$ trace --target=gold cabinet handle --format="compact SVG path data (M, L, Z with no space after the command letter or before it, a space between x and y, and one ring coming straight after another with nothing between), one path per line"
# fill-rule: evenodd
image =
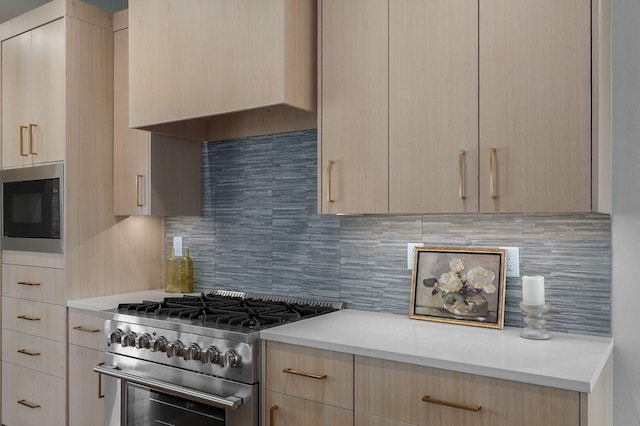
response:
M497 154L497 149L492 147L490 150L490 176L489 180L490 192L490 199L497 199L496 184L496 172Z
M27 126L20 126L20 136L19 140L20 146L20 155L26 157L29 155L27 154L25 154L23 144L24 146L24 130L28 129L27 128Z
M102 375L101 373L97 373L98 375L98 399L101 399L105 397L105 396L102 392ZM106 363L102 362L98 364L96 365L98 366L102 366Z
M141 189L141 181L143 177L144 176L140 174L136 174L136 201L136 205L137 207L141 207L144 205L141 201L140 191Z
M275 426L275 412L278 410L279 406L277 405L275 405L270 408L270 426Z
M318 380L323 380L327 378L327 374L318 375L309 373L301 372L290 368L286 368L281 371L284 373L310 378Z
M429 394L422 397L422 401L438 405L440 405L460 409L475 412L481 411L481 405L470 406L447 401L440 400L432 398Z
M73 329L74 330L82 332L92 333L96 333L100 331L99 329L94 329L86 328L82 326L74 326Z
M334 161L330 160L327 160L326 164L327 170L327 202L330 203L334 203L335 201L332 197L332 180L331 178Z
M40 354L40 352L33 352L26 349L20 349L16 351L18 352L18 353L30 356L39 356Z
M33 150L33 128L37 127L37 124L30 123L29 126L29 154L33 155L37 155L38 154L37 152Z
M459 150L459 183L458 194L459 198L463 200L466 198L465 189L465 176L466 154L466 150Z
M20 281L17 282L18 285L31 286L39 286L42 285L38 282Z
M25 315L20 315L16 318L31 321L39 321L42 320L38 317L33 317Z
M31 403L23 399L23 400L16 401L18 402L16 403L23 405L32 409L35 409L40 408L40 405L38 404Z

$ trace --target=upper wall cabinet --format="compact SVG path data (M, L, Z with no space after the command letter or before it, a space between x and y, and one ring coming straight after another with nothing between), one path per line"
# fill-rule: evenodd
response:
M278 131L294 120L303 127L315 126L316 92L316 0L190 0L187 7L183 0L129 0L130 55L129 124L133 127L209 140L218 139L225 126L262 126L265 131Z
M65 87L65 23L60 19L5 40L2 45L2 167L16 167L55 161L62 161L64 157L65 131L64 99Z
M128 128L128 28L124 27L114 32L114 215L195 216L199 216L201 211L201 160L202 144L173 136L157 134ZM123 15L126 23L126 11L118 13ZM121 20L114 18L114 23Z
M460 0L427 0L419 2L408 0L323 0L321 4L320 129L320 213L444 213L467 212L563 212L606 211L608 188L602 184L609 172L605 158L610 140L605 130L610 117L608 107L607 42L607 0L593 0L594 6L583 0L524 0L519 2Z

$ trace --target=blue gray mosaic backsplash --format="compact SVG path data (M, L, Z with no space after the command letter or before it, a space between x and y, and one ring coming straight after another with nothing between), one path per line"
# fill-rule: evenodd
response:
M411 270L407 269L407 242L422 242L426 245L460 247L520 247L520 275L544 275L547 299L552 309L546 316L550 330L594 335L611 336L611 225L610 216L597 214L494 214L331 216L317 214L317 134L314 130L203 144L203 204L201 217L170 217L166 219L166 250L168 254L173 236L182 236L195 262L197 290L220 289L345 302L348 308L404 314L408 315L411 284ZM505 325L519 327L524 325L518 303L522 299L521 278L507 278Z

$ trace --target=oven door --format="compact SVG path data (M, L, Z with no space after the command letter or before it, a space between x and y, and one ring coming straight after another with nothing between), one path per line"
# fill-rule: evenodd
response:
M95 372L104 375L105 393L105 426L156 426L160 425L191 426L258 426L259 402L258 385L248 385L219 378L111 353L105 353L105 365L93 367Z

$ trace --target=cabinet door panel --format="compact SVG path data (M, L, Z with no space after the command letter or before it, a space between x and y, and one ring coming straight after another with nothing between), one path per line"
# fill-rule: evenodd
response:
M477 212L478 81L478 2L474 0L428 0L417 2L410 0L394 0L389 3L389 207L390 213L454 212Z
M273 422L268 426L353 426L353 411L319 403L299 398L292 397L273 392L267 391L267 415L273 416Z
M92 370L92 367L102 362L104 357L104 352L85 348L69 344L69 426L99 426L104 424L104 390L100 376Z
M521 0L515 1L490 0L480 2L480 210L484 212L537 211L591 211L591 116L591 90L590 2L582 0ZM492 198L490 148L496 148L493 170L495 198Z
M321 98L320 133L321 149L319 163L321 179L321 213L388 213L388 12L388 0L323 0L322 5ZM328 161L334 162L330 171L327 166Z

